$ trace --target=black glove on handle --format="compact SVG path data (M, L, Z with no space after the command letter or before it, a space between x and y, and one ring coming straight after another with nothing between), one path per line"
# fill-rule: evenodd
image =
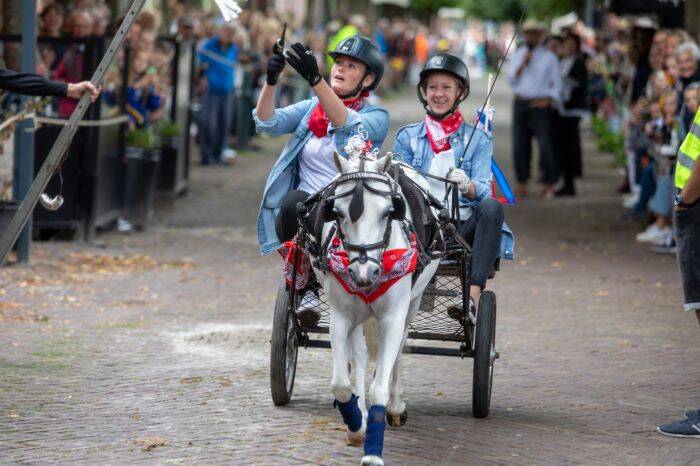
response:
M286 53L286 60L303 78L307 80L312 87L322 80L322 79L317 62L310 48L301 43L296 43L291 46L296 55L296 56L288 51Z
M285 60L281 52L278 53L273 50L273 52L268 60L267 67L267 75L266 80L267 84L273 86L277 84L278 79L286 64Z

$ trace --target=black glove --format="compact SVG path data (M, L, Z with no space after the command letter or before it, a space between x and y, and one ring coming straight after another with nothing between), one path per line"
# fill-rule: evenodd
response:
M277 84L278 79L286 64L285 60L281 52L277 53L273 52L268 60L267 67L267 75L266 80L267 84L273 86Z
M286 60L303 78L307 80L312 87L322 80L322 79L317 62L310 48L300 43L294 43L291 47L296 54L296 56L288 51L286 53Z

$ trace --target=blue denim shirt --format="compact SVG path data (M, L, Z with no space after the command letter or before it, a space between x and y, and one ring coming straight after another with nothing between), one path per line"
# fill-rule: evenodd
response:
M299 154L313 133L307 128L311 113L318 102L317 97L293 105L275 110L273 115L265 121L259 119L253 109L253 116L258 133L266 133L278 135L293 133L272 169L265 185L258 220L258 239L261 253L266 254L277 249L280 244L275 232L275 220L279 210L282 198L299 184L298 173ZM348 108L345 124L337 128L329 124L329 134L333 134L337 152L343 156L347 156L343 149L350 137L358 133L358 127L362 125L372 143L373 148L380 148L386 137L389 126L389 113L384 109L365 101L359 112Z
M474 207L491 194L491 162L493 151L492 138L482 130L477 129L462 162L461 167L474 183L476 190L476 199L471 200L460 194L459 199L460 206L467 207ZM394 159L404 162L424 173L429 173L434 154L429 142L424 122L403 127L398 131L393 149ZM467 142L473 131L473 125L463 123L457 131L450 136L450 143L455 155L455 165L457 165L459 158L463 153ZM503 223L500 257L511 260L514 258L514 236L508 226Z

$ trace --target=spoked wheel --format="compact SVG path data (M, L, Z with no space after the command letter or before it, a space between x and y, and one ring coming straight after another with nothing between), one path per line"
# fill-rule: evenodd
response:
M491 291L484 291L480 298L476 321L474 351L473 394L473 416L477 418L483 418L489 415L494 363L497 355L495 349L496 307L496 295Z
M271 343L270 376L271 393L274 404L278 406L285 405L290 401L293 391L299 343L298 339L296 318L290 315L290 292L284 279L279 287L276 300L273 322Z

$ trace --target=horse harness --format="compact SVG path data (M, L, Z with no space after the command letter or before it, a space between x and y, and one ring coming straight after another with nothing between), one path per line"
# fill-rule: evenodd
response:
M330 184L297 206L297 212L299 219L300 233L307 238L311 237L315 239L307 242L307 249L315 258L314 267L325 272L329 270L328 249L334 236L338 236L345 250L358 253L357 257L351 259L350 263L357 262L364 263L371 261L382 267L381 261L369 256L368 252L379 249L384 252L389 245L393 220L399 221L403 231L409 241L417 234L412 221L406 217L407 212L406 201L401 193L398 181L402 171L396 166L393 179L388 174L366 171L364 167L365 161L372 160L360 155L361 159L359 171L341 175ZM374 194L391 197L392 207L382 239L378 242L367 244L354 244L348 242L340 226L337 212L335 208L335 200L352 196L348 213L352 222L358 221L364 210L364 202L363 198L365 189ZM323 223L334 222L326 236L322 240L320 232L314 235L309 234L306 219L311 207L314 203L319 205L318 213ZM418 263L412 278L414 284L422 271L429 262L444 255L444 246L436 250L427 250L420 241L416 241L418 250ZM356 182L356 187L340 194L335 193L338 186L350 182ZM378 189L370 185L368 181L375 181L388 185L388 190ZM438 227L444 227L443 220L447 215L438 215L439 219L432 218ZM426 197L431 206L443 206L434 198ZM434 239L435 233L430 244L439 244Z

